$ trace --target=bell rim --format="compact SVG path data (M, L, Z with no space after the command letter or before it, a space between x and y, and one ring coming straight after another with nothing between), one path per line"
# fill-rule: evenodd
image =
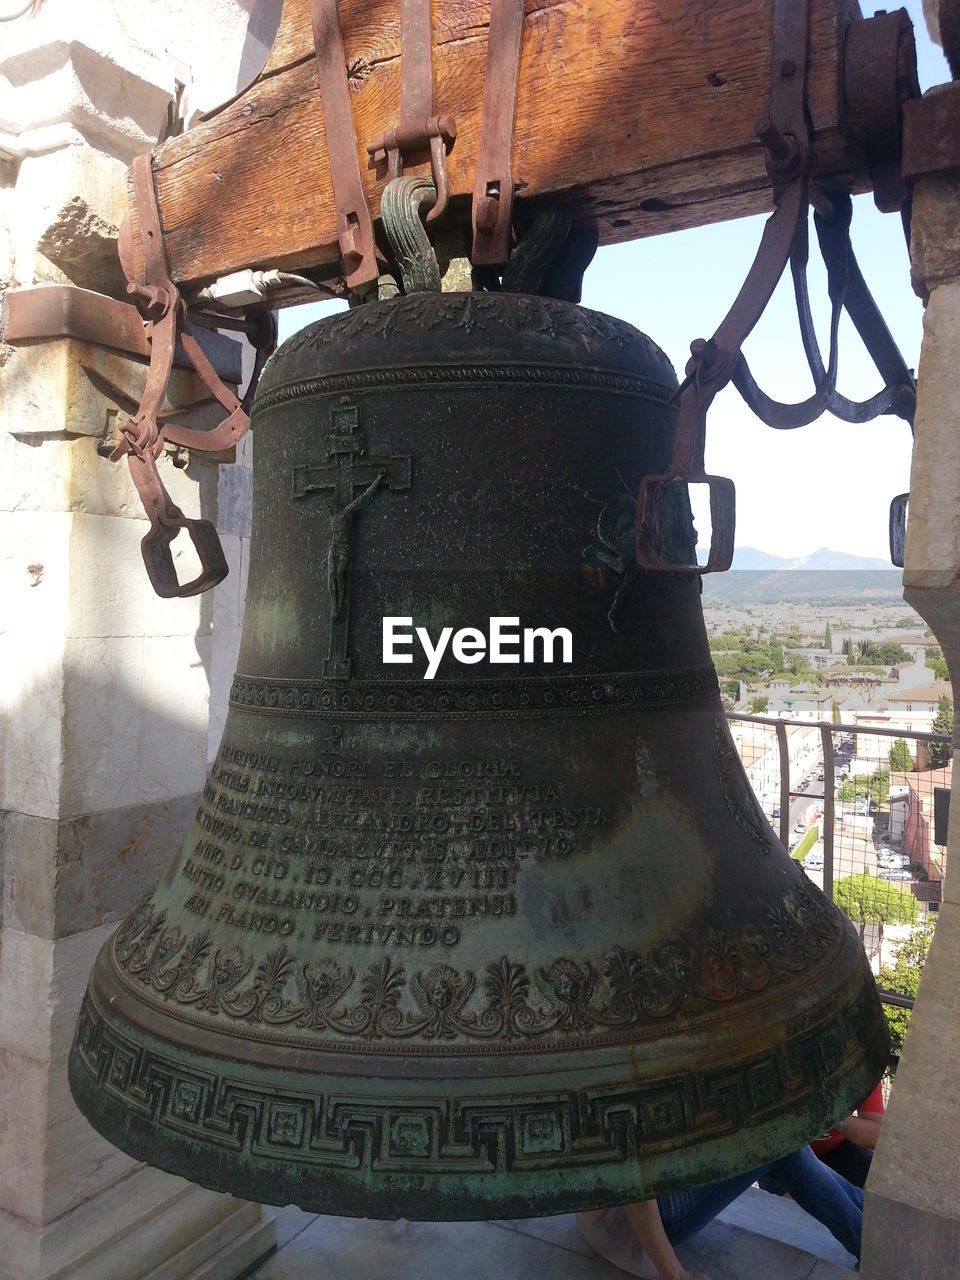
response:
M455 1156L444 1167L424 1168L425 1152L378 1162L375 1150L365 1166L345 1170L335 1158L314 1160L308 1130L345 1105L374 1125L388 1148L404 1118L416 1128L432 1110L475 1108L501 1118L518 1143L526 1116L566 1115L558 1097L577 1091L563 1062L558 1064L556 1085L540 1063L537 1092L518 1099L519 1082L508 1077L452 1077L442 1081L375 1077L374 1096L365 1098L352 1073L341 1078L352 1104L326 1096L335 1089L304 1064L300 1086L284 1092L273 1063L260 1067L259 1105L245 1101L241 1064L208 1056L203 1072L169 1057L170 1078L164 1084L154 1044L168 1043L138 1033L141 1051L153 1061L124 1104L111 1082L126 1019L108 995L88 990L68 1065L70 1087L79 1108L102 1135L129 1154L195 1182L269 1204L298 1203L302 1209L343 1215L445 1221L538 1216L609 1206L709 1182L762 1165L807 1143L860 1103L879 1079L886 1065L890 1038L862 951L841 989L852 997L845 1002L829 992L833 1014L841 1018L865 995L873 1005L873 1024L847 1036L843 1060L824 1073L822 1062L806 1059L807 1093L757 1117L721 1120L711 1135L693 1131L681 1142L675 1129L662 1137L663 1151L652 1136L646 1153L626 1136L618 1158L577 1164L566 1119L560 1126L567 1163L547 1148L526 1157L527 1167L458 1172ZM224 1098L188 1094L193 1115L175 1114L178 1079L192 1089L222 1062ZM583 1067L591 1097L609 1103L607 1124L623 1124L625 1088L615 1102L609 1085L591 1062ZM241 1100L243 1139L238 1150L224 1149L229 1098ZM93 1034L102 1046L113 1040L113 1055L93 1071L83 1042ZM665 1107L669 1125L672 1077L651 1085L648 1105ZM266 1131L278 1115L287 1126L270 1151ZM636 1103L634 1123L639 1134L646 1127L645 1103ZM302 1116L303 1132L290 1134L291 1117ZM471 1083L483 1088L483 1100L469 1098ZM750 1148L747 1163L731 1157L743 1147ZM145 1118L148 1104L167 1122ZM620 1061L620 1076L631 1076L631 1064ZM435 1098L425 1097L424 1083L433 1087ZM94 1033L91 1016L102 1019Z

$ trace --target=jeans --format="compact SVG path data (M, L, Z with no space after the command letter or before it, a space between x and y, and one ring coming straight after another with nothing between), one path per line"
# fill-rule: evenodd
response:
M873 1155L872 1150L859 1147L845 1139L841 1143L819 1158L854 1186L863 1187L870 1169Z
M808 1213L822 1223L849 1253L860 1259L863 1193L816 1158L809 1146L754 1170L713 1185L659 1197L657 1202L668 1239L675 1245L690 1237L715 1218L718 1213L761 1177L781 1187Z

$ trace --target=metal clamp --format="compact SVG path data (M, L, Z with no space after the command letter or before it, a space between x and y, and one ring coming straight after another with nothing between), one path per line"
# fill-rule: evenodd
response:
M426 219L428 223L441 217L449 203L449 187L445 157L453 147L456 137L456 123L452 114L435 114L432 66L432 36L430 20L430 0L401 0L401 97L399 125L387 130L365 148L376 164L386 162L389 181L394 181L403 175L404 158L417 151L429 148L432 175L437 194L436 200Z

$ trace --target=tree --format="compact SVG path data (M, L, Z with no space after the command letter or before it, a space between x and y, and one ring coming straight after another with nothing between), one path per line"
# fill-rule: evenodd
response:
M885 804L889 795L889 771L878 769L870 776L859 774L844 780L838 792L838 798L843 803L855 803L863 801L869 795L872 808L877 809Z
M824 635L823 646L825 649L832 652L832 634L829 619L826 623Z
M889 752L889 759L891 770L895 772L911 772L914 767L913 759L907 741L902 738L897 738L892 745Z
M842 720L840 709L839 705L835 701L832 710L832 724L840 724Z
M916 997L920 980L933 935L935 925L928 923L912 932L911 936L898 943L894 949L894 966L882 966L879 975L879 986L902 996ZM891 1034L891 1050L896 1053L901 1052L912 1010L886 1006L886 1012Z
M809 659L806 655L799 652L794 652L791 656L789 664L789 671L793 674L799 675L809 672L811 668L811 664Z
M898 887L890 882L865 873L846 877L836 883L834 893L834 902L862 929L867 924L894 924L913 923L916 918L919 904L913 894Z
M859 656L857 660L857 665L867 664L872 665L891 666L908 660L909 654L902 646L893 641L876 642L869 640L862 640L859 646Z
M933 670L935 678L939 680L945 680L949 679L949 672L940 647L931 647L926 651L925 660L926 667Z
M785 667L784 655L782 646L777 641L771 641L768 647L771 670L776 673L784 672Z
M762 695L752 698L751 707L751 713L756 714L762 714L768 709L768 696Z
M932 725L933 732L953 735L953 704L949 697L943 695L939 700L937 712ZM952 748L950 742L940 743L930 743L928 762L930 768L942 768L948 763L952 755Z

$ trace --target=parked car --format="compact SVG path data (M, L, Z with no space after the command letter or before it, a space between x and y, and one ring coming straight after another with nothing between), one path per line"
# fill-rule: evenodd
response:
M807 854L802 863L804 870L819 870L823 868L824 860L824 856L822 851L817 850Z
M910 863L910 859L908 855L900 853L888 848L882 848L878 851L877 860L880 867L896 868L908 867Z
M806 833L807 827L803 822L798 822L794 828L794 833L798 835L802 835Z
M913 874L909 869L902 867L881 867L878 871L878 877L891 882L897 882L911 880L914 878Z
M780 818L780 810L779 806L775 806L772 813L773 818Z

